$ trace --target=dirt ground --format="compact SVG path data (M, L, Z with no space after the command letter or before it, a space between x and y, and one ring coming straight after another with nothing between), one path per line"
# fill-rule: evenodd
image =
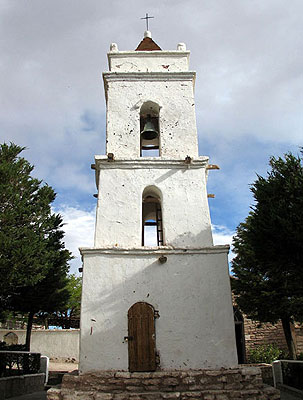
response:
M49 363L49 371L59 371L70 372L78 369L78 363L61 362L53 361L51 360Z

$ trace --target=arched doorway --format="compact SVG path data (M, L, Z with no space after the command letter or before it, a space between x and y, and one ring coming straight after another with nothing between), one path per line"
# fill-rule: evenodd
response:
M155 371L156 367L155 329L154 316L154 308L150 304L143 302L138 302L131 306L128 312L128 345L129 367L129 372L151 371Z

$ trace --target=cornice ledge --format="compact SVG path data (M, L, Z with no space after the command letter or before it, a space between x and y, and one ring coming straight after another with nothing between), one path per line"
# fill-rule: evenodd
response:
M180 72L176 71L156 72L111 72L107 71L102 73L104 81L108 81L112 80L114 81L129 80L142 80L142 79L151 81L158 80L165 80L163 81L172 80L195 80L196 75L196 71L192 71Z
M125 58L125 56L134 57L138 58L141 57L145 56L150 57L154 57L156 58L160 56L160 57L173 56L179 57L186 56L190 54L189 50L182 51L178 50L155 50L151 51L139 51L141 52L135 51L111 51L107 53L108 56L116 58Z
M179 248L170 246L152 247L142 246L144 247L114 247L110 246L106 247L83 247L79 248L81 255L96 255L100 254L119 255L140 255L144 256L157 255L162 255L176 254L180 255L195 254L210 254L229 253L230 245L217 245L215 246L204 247L190 248Z
M129 168L137 169L156 168L160 169L167 168L180 168L189 169L206 168L208 164L209 157L205 156L201 156L198 158L194 159L193 158L189 164L184 161L186 160L174 159L166 159L155 157L147 158L121 159L116 159L113 161L109 161L107 157L103 155L101 156L96 155L95 160L96 168L99 169Z

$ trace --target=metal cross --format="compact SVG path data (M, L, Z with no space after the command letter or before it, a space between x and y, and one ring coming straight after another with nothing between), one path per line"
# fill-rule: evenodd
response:
M146 13L146 16L140 19L145 19L146 20L147 32L149 30L148 23L148 19L151 19L155 17L151 16L148 16L148 13Z

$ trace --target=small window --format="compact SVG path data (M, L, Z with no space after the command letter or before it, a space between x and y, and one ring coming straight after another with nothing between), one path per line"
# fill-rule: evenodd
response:
M140 110L140 155L143 157L157 157L160 155L159 146L159 109L159 105L153 102L149 101L143 104Z
M146 188L143 193L142 204L142 246L160 246L164 245L163 230L162 212L161 203L161 199L159 194L157 188Z

